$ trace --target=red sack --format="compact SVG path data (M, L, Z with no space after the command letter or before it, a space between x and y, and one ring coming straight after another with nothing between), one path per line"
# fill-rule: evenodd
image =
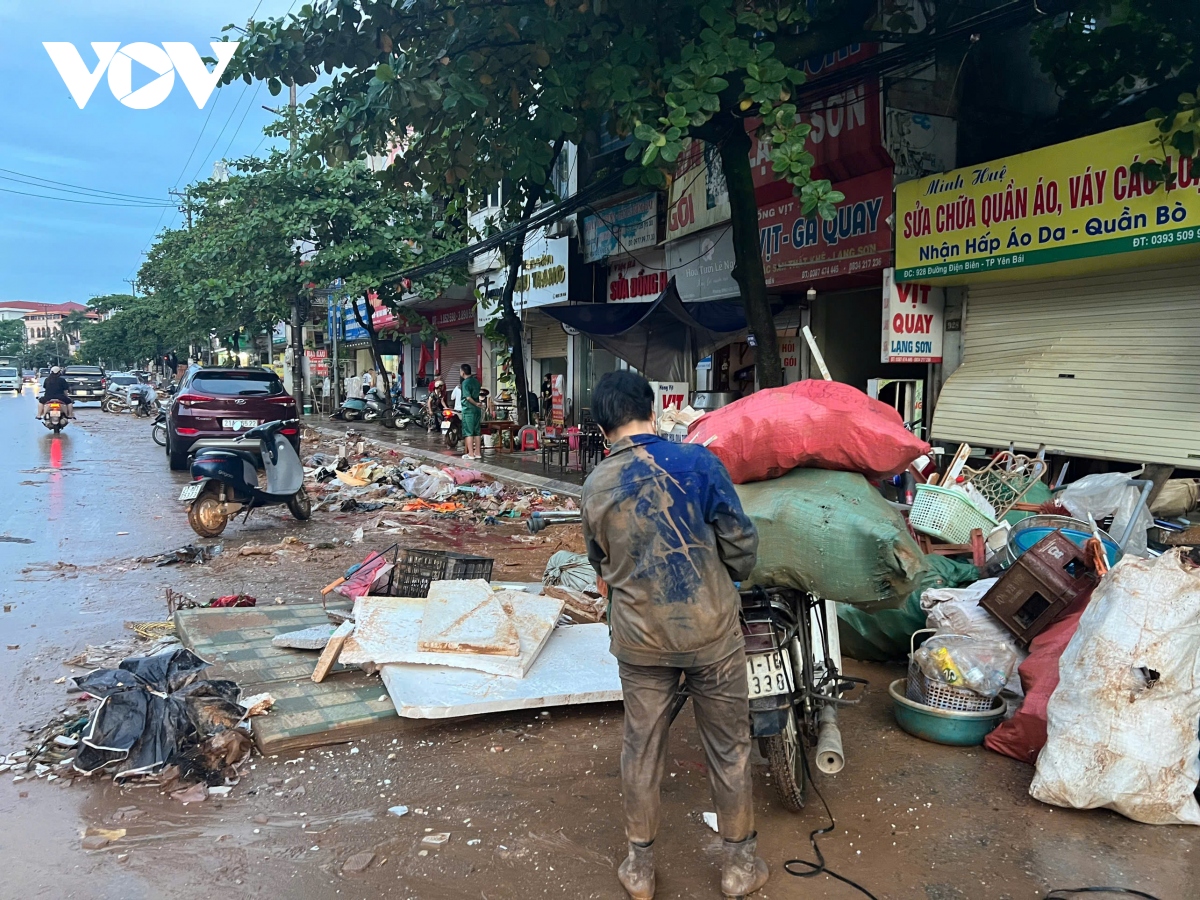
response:
M1059 619L1033 638L1030 645L1030 655L1019 665L1018 670L1025 696L1017 712L985 737L984 747L1033 766L1047 739L1047 706L1051 695L1059 683L1059 660L1078 627L1079 621L1090 599L1090 594L1081 598Z
M928 444L904 428L900 414L889 405L873 399L848 384L820 380L806 380L780 388L761 390L718 410L707 413L691 425L686 442L705 445L721 459L736 484L772 479L796 468L814 468L858 472L873 480L903 472L910 462L931 450Z

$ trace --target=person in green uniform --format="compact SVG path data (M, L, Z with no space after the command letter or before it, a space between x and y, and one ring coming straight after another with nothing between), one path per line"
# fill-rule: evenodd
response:
M481 441L483 405L480 399L480 381L472 373L472 367L465 362L460 368L461 378L460 385L462 393L462 428L465 446L464 459L481 460Z

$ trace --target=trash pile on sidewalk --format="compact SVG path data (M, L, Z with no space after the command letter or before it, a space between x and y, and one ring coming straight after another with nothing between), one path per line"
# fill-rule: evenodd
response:
M1030 793L1043 802L1078 808L1108 807L1141 822L1200 824L1200 808L1193 793L1200 778L1200 676L1200 556L1181 545L1200 545L1200 487L1192 480L1168 482L1161 499L1149 504L1152 482L1138 473L1092 474L1051 492L1046 459L1005 451L983 458L966 445L937 466L929 446L905 429L898 413L845 384L808 381L754 394L693 421L686 441L706 445L723 460L760 535L759 561L748 582L798 588L837 602L842 648L847 657L876 661L908 660L908 674L889 686L898 725L913 735L942 744L986 747L1037 767ZM898 502L884 499L884 486L900 495Z
M542 510L576 509L574 500L536 489L509 485L475 469L452 466L437 467L365 440L350 432L345 441L336 443L314 431L305 433L315 437L321 448L304 458L307 489L317 510L352 512L428 513L436 517L480 519L521 518Z
M149 781L182 802L197 802L211 795L224 797L238 782L252 750L250 718L268 713L274 699L267 693L245 698L235 681L201 677L208 664L171 637L155 641L146 655L134 655L71 678L68 690L74 702L32 736L26 749L6 754L0 762L0 771L11 772L15 783L36 778L52 781L105 774L118 782ZM112 653L135 646L131 640L86 650L67 664L81 665L110 660Z

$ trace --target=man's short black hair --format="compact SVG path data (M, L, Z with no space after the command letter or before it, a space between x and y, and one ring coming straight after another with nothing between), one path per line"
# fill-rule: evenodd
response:
M608 434L630 422L653 420L654 393L648 381L641 375L627 370L620 370L603 375L593 393L592 404L593 419Z
M460 367L461 371L463 372L468 376L472 375L472 368L470 364L466 363L462 363Z

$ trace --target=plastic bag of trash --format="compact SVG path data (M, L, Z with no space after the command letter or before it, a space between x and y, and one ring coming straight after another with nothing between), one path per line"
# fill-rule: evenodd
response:
M82 735L81 747L73 763L76 770L87 775L113 765L116 780L158 772L170 764L182 762L201 741L223 730L236 727L246 713L237 702L241 691L236 682L225 680L199 680L200 673L210 665L187 649L179 649L154 656L124 659L117 669L102 669L74 679L81 690L103 699Z
M779 388L761 390L704 416L690 426L687 442L706 446L722 460L735 484L771 479L801 467L859 472L873 479L900 473L920 455L930 452L930 445L905 429L899 413L889 405L873 399L850 385L831 381L806 380Z
M546 585L558 585L575 591L597 593L597 575L586 554L579 554L568 551L558 551L551 556L546 565L542 581Z
M860 474L817 469L797 469L775 480L735 486L744 510L759 531L758 563L744 584L799 588L827 599L868 609L884 609L901 607L917 585L923 568L923 556L900 514Z
M1015 651L1006 643L957 634L938 634L929 638L914 652L913 657L926 676L953 687L964 688L986 696L997 696L1011 678L1017 661Z
M1086 476L1069 485L1057 495L1056 500L1075 517L1086 520L1089 512L1097 522L1106 517L1113 516L1113 524L1107 531L1119 540L1138 506L1142 488L1129 482L1139 473L1105 473ZM1153 515L1143 505L1138 512L1135 524L1125 551L1141 557L1147 557L1147 530L1153 526Z
M978 603L998 579L981 580L959 588L937 588L925 591L921 598L921 608L927 611L926 626L935 629L937 633L966 635L1006 644L1015 654L1018 667L1028 654L1007 628ZM1006 686L1007 691L1018 697L1023 695L1022 682L1015 669Z
M1085 809L1106 807L1144 824L1200 824L1200 808L1194 795L1200 775L1200 740L1196 734L1200 715L1200 573L1182 560L1182 551L1177 548L1152 561L1126 556L1097 586L1059 663L1060 682L1047 703L1047 742L1039 757L1030 793L1036 800L1060 806Z
M405 473L402 477L402 487L412 496L431 501L439 501L444 500L456 492L457 486L452 478L440 471L426 472L418 470L414 473Z

